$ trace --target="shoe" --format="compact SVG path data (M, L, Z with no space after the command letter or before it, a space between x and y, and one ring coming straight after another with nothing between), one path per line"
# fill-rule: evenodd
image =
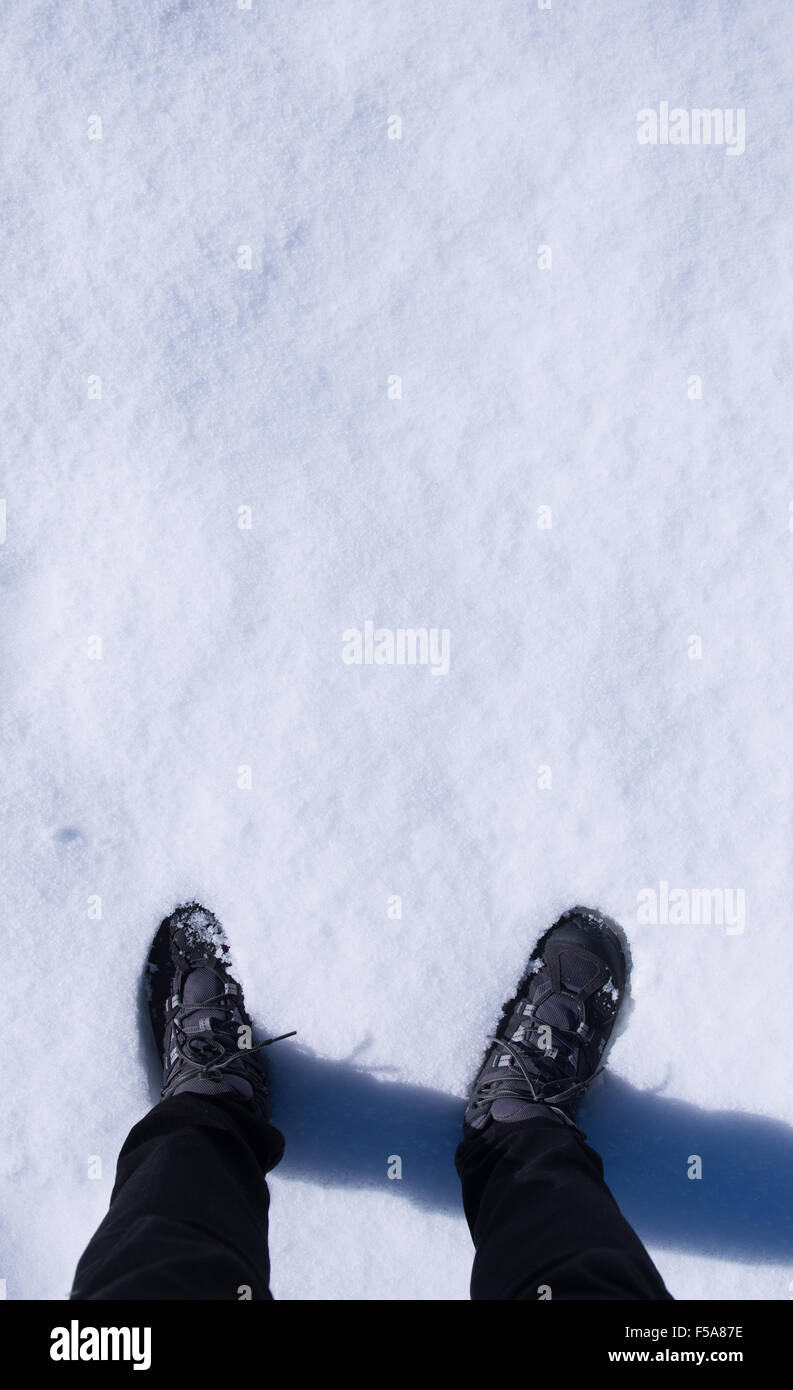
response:
M594 910L578 907L565 912L538 942L514 997L505 1004L502 1017L472 1089L463 1122L465 1134L479 1131L492 1122L512 1122L551 1114L575 1128L574 1113L592 1079L602 1070L604 1051L612 1033L625 988L626 962L620 939L609 920Z
M161 1099L191 1093L208 1097L226 1096L250 1105L259 1118L267 1122L271 1112L269 1078L260 1050L280 1037L254 1044L251 1019L245 1008L242 989L232 976L228 943L216 916L196 902L181 905L162 922L154 938L147 964L148 1003L153 1030L164 1068Z

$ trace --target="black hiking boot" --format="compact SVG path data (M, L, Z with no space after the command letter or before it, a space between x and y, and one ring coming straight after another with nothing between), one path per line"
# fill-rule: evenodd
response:
M514 1122L550 1113L575 1128L574 1113L592 1079L601 1071L603 1054L614 1026L625 987L626 963L620 939L607 919L594 910L578 907L567 911L539 940L514 997L505 1004L500 1023L473 1086L464 1119L464 1134L475 1133L492 1122Z
M260 1049L281 1038L253 1043L252 1022L245 1008L242 989L232 976L229 949L222 927L213 914L195 901L178 907L163 921L154 938L147 965L148 1002L153 1031L164 1067L162 1100L188 1092L208 1097L226 1096L250 1105L258 1118L267 1122L271 1110L268 1074Z

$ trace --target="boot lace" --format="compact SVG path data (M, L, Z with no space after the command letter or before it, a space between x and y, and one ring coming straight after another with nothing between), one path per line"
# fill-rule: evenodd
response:
M242 1049L233 1044L230 1030L234 1024L234 1004L225 992L193 1004L180 1004L171 1018L173 1029L168 1076L164 1089L165 1091L178 1071L180 1080L200 1078L220 1081L225 1070L230 1069L235 1062L244 1062L254 1053L277 1042L296 1035L297 1029L269 1038ZM221 1011L226 1017L216 1021L218 1026L209 1033L185 1037L184 1023L191 1014L209 1009ZM225 1047L221 1038L225 1034L230 1044Z

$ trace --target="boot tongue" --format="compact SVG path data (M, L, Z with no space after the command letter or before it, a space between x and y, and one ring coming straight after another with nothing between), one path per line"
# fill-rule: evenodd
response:
M524 1065L528 1071L542 1079L549 1079L559 1074L560 1069L571 1070L567 1057L557 1056L551 1060L540 1046L540 1029L543 1025L550 1026L552 1035L554 1030L563 1030L574 1033L579 1023L579 1014L576 1000L565 993L553 993L536 1006L530 1018L524 1018L510 1037L514 1042L532 1044L539 1049L524 1058ZM541 992L542 984L535 994Z
M224 992L223 983L211 969L202 965L190 972L185 981L183 991L183 1001L185 1005L192 1006L199 1005L205 1001L215 999ZM201 1030L211 1031L211 1021L225 1020L226 1010L216 1004L205 1009L196 1008L188 1015L186 1022L191 1033Z
M205 966L201 966L191 971L184 984L183 999L186 1004L194 1005L216 997L223 992L223 987L219 979L211 969ZM222 1016L220 1013L214 1016Z
M507 1123L516 1123L529 1118L539 1118L546 1119L554 1114L545 1105L515 1098L497 1098L492 1104L489 1111L490 1117L494 1120ZM480 1122L476 1127L481 1127L487 1117L483 1116Z
M176 1087L173 1094L178 1095L184 1092L202 1094L236 1094L248 1101L254 1092L251 1083L244 1077L225 1072L222 1078L218 1080L195 1078ZM193 1007L224 993L223 981L208 967L200 966L190 972L185 981L183 991L183 1002ZM196 1055L201 1051L201 1032L210 1035L216 1031L212 1026L212 1021L225 1020L226 1011L216 1005L201 1009L197 1008L187 1017L186 1024L193 1037L193 1050ZM207 1061L211 1061L211 1050L207 1048Z
M561 994L553 994L535 1009L534 1019L538 1022L549 1025L553 1028L559 1028L574 1032L578 1025L579 1017L576 1001L569 996Z

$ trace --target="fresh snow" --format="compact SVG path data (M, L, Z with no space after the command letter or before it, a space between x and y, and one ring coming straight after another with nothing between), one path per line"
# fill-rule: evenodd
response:
M466 1299L471 1255L452 1163L464 1095L486 1037L539 935L566 906L591 903L623 923L633 953L632 1012L581 1115L614 1190L678 1298L788 1299L793 1281L793 1122L788 1005L793 958L790 368L793 15L788 0L552 0L322 0L69 0L10 0L2 14L2 523L4 1096L2 1269L9 1299L66 1296L78 1255L106 1209L119 1144L156 1095L139 982L153 930L176 902L198 898L221 917L258 1023L299 1035L269 1050L286 1157L271 1179L273 1290L277 1298ZM746 111L746 148L639 143L637 113L661 106ZM347 663L342 634L374 628L449 630L450 666ZM638 921L638 894L680 890L745 894L745 927Z

